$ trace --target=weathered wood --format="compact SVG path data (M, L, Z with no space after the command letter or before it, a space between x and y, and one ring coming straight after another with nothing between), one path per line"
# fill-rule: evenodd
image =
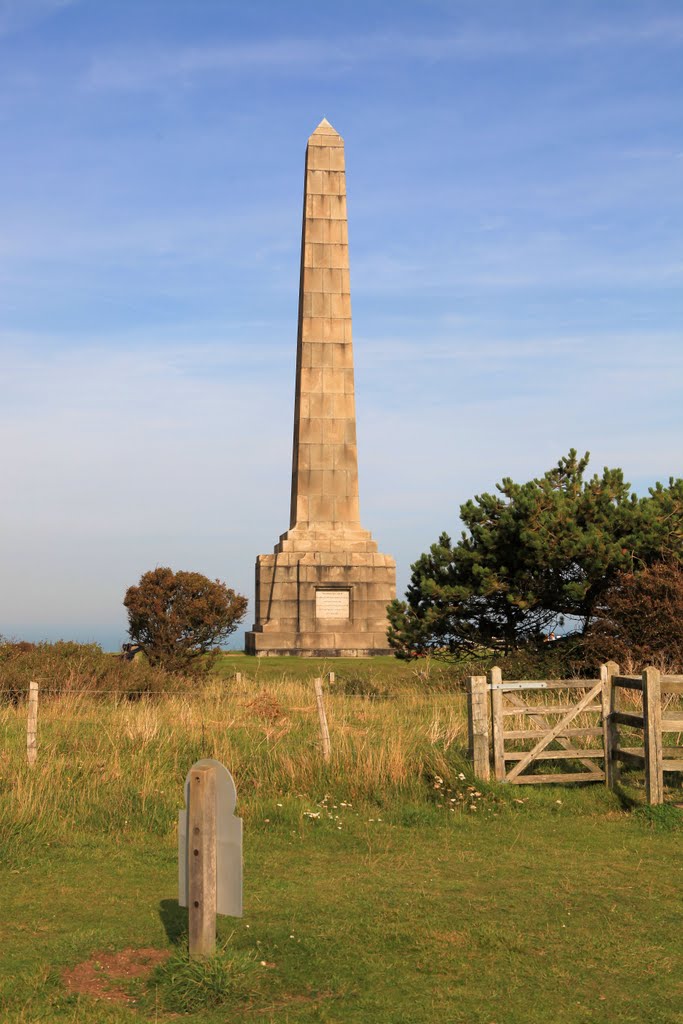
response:
M613 723L642 729L644 726L644 716L631 713L617 711L613 711L610 716Z
M549 714L558 714L565 713L573 708L573 705L542 705L530 706L520 702L519 706L515 707L508 707L503 709L503 717L525 714L531 716L539 716L543 717ZM585 707L583 712L602 712L602 705L595 704ZM509 701L515 695L504 691L505 698Z
M491 716L494 774L497 781L504 781L505 777L504 742L503 719L503 695L501 689L497 688L502 682L502 673L500 667L493 667L489 672L487 677L491 695Z
M520 697L513 693L508 692L504 695L508 702L518 707L520 714L525 708L524 702ZM531 723L536 729L545 728L551 728L547 718L535 714L531 719ZM571 749L571 742L563 737L558 737L557 742L566 749ZM582 764L593 771L594 766L590 760L586 759L580 758ZM515 713L514 709L504 709L504 714L511 714ZM588 706L585 710L592 710L594 706ZM553 707L551 711L555 712L557 708ZM602 706L595 706L600 711ZM562 710L569 710L568 707Z
M661 720L661 726L662 732L678 732L683 731L683 712L674 712L666 711L667 718Z
M603 758L604 754L602 747L594 749L588 748L575 748L567 747L566 749L558 750L550 750L542 751L536 756L535 760L552 760L579 759L588 763L585 765L594 771L595 766L588 758ZM513 761L522 760L527 752L525 751L506 751L504 756L506 761Z
M663 771L676 772L683 772L683 759L662 759L662 767Z
M315 678L314 683L319 720L323 753L323 757L326 762L329 762L331 758L331 749L330 738L325 709L322 687L322 680L319 678Z
M234 677L236 683L238 683L238 684L242 682L242 673L238 671L236 671Z
M490 769L488 707L486 676L471 676L469 680L468 697L468 720L470 739L470 748L473 767L475 777L484 780L488 780L490 776Z
M35 681L30 681L29 686L27 728L27 740L26 744L28 765L32 766L35 765L37 757L37 726L38 704L38 683Z
M605 777L603 771L597 770L593 772L577 773L532 775L520 776L508 780L514 785L527 784L538 784L551 783L560 784L578 782L582 782L603 781Z
M676 746L666 746L662 745L662 755L666 758L676 758L679 754L683 752L683 748ZM638 755L643 759L645 755L644 747L624 747L619 749L625 750L628 753Z
M328 675L328 680L330 685L334 684L335 682L335 675L334 671L330 671Z
M546 732L536 745L526 754L525 758L518 762L507 775L507 781L513 781L535 758L537 753L546 748L555 737L562 734L566 735L565 728L587 705L591 703L602 690L602 683L598 681L577 703L553 728Z
M215 953L216 931L216 795L215 767L199 767L192 770L190 783L188 816L189 854L188 858L189 934L189 952L191 957L203 957Z
M634 677L615 675L612 680L614 686L624 689L628 689L636 691L642 691L643 688L642 679Z
M660 680L660 672L655 668L649 667L644 670L642 677L643 685L643 704L646 792L648 804L657 805L663 803L664 797L662 758L661 699Z
M507 687L514 688L519 685L523 685L527 689L537 688L541 690L582 689L588 689L596 684L598 680L594 679L585 679L581 680L573 679L571 680L551 680L547 681L539 680L519 681L506 680L502 685L503 692L507 692Z
M566 728L554 738L565 737L588 736L603 736L603 731L602 727L580 727L575 728ZM538 729L534 730L506 730L503 735L505 739L533 739L538 737Z
M613 683L614 678L619 675L619 665L613 661L609 661L600 668L602 687L603 725L603 738L605 753L604 769L606 786L610 789L614 789L619 780L620 770L619 762L614 758L613 753L619 742L619 735L617 725L612 719L612 715L617 709L619 697Z
M615 748L612 752L613 759L636 768L643 768L645 761L644 754L639 754L631 750L620 748Z

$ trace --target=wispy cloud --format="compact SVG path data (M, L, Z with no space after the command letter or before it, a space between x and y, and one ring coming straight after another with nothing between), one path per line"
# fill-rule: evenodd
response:
M197 44L190 46L161 47L143 52L125 51L95 57L88 68L85 81L88 86L98 89L136 89L154 88L169 79L177 79L191 85L193 80L212 74L237 74L247 71L260 70L275 75L297 71L303 73L324 68L328 73L347 70L360 64L376 61L436 61L452 59L476 60L601 47L623 47L652 44L677 45L683 38L683 17L615 25L607 23L578 31L508 31L465 30L436 36L390 32L333 38L294 37L236 44Z
M17 31L24 29L30 25L53 15L68 7L74 6L80 0L0 0L0 37L8 36Z

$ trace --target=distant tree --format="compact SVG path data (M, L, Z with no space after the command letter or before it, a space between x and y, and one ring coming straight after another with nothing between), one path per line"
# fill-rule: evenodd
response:
M152 665L161 665L169 671L199 671L202 666L201 656L213 649L235 631L246 613L247 599L217 580L213 581L198 573L180 571L175 573L169 568L160 567L145 573L137 586L128 587L123 603L128 612L130 639L142 647Z
M595 617L588 630L585 639L586 650L596 662L612 659L629 668L651 664L678 672L683 671L683 564L668 559L654 564L638 572L619 573L598 603Z
M460 517L466 528L455 545L446 533L414 564L405 602L395 601L389 607L389 641L399 654L409 655L429 651L510 651L529 643L542 640L545 634L568 621L582 634L591 622L596 603L619 571L635 571L665 557L683 560L683 480L670 481L668 489L658 484L645 499L632 494L619 469L605 469L601 476L584 479L590 455L579 458L573 450L542 477L520 485L507 478L497 486L498 494L483 493L461 506Z

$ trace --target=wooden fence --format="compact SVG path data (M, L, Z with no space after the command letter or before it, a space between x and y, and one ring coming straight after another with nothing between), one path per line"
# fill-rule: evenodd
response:
M683 676L663 675L655 668L646 668L640 677L619 675L619 665L609 661L602 669L605 689L604 701L606 710L605 767L608 785L612 788L618 783L621 763L644 769L648 804L661 804L664 799L664 772L683 772L683 746L663 746L663 734L683 732L683 712L667 708L667 696L683 694ZM643 732L643 745L635 747L621 745L620 725ZM625 690L641 695L639 709L624 710L622 697Z
M604 781L611 789L618 783L620 762L644 768L648 803L662 803L664 795L663 772L683 771L683 747L663 747L662 734L683 731L683 712L666 709L666 697L671 694L683 694L683 676L662 676L656 669L648 668L639 676L627 677L619 674L619 666L611 661L600 668L600 678L587 680L503 680L500 668L494 668L485 676L470 677L468 711L470 750L476 777L490 779L492 761L496 781L518 784L566 783ZM643 730L643 746L633 747L620 745L619 725ZM622 710L619 693L627 689L642 694L640 713ZM538 762L559 761L573 770L548 773L533 771ZM519 741L535 741L521 750Z

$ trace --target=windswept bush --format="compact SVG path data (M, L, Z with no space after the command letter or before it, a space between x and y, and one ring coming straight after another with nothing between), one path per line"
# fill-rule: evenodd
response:
M0 698L15 700L27 694L30 680L38 681L42 692L64 694L68 693L117 691L134 697L139 694L172 690L187 689L190 684L186 678L149 665L144 659L139 658L132 662L126 661L119 656L105 653L98 644L80 644L68 641L35 644L0 642Z
M163 666L170 671L198 673L206 670L211 662L205 655L212 652L234 632L246 614L247 600L219 580L211 580L199 573L179 571L175 573L168 567L158 567L142 575L138 585L129 587L124 598L124 605L128 611L130 639L143 649L151 664Z
M683 672L683 569L679 562L667 561L658 563L637 573L623 573L618 576L601 601L596 619L589 630L585 639L586 652L598 660L613 659L628 668L654 665L663 670Z

